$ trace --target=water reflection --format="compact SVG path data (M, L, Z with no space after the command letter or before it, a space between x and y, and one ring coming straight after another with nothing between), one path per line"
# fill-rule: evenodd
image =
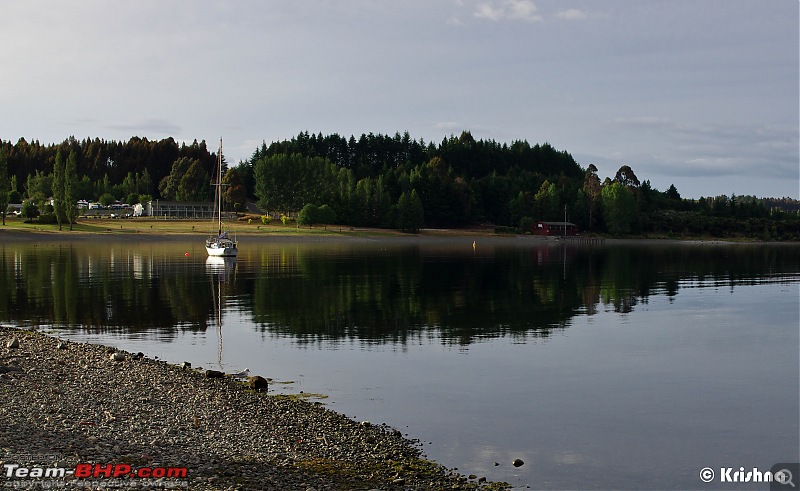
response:
M218 340L217 359L218 368L223 368L223 298L227 298L223 293L223 286L227 291L227 286L233 282L237 262L235 257L219 257L209 256L206 260L206 270L209 274L214 308L215 322Z
M1 317L19 324L45 326L80 327L97 332L122 329L131 332L154 330L164 339L170 338L175 327L204 330L208 327L211 299L209 288L195 288L203 272L198 270L189 262L175 260L168 250L128 248L124 245L109 247L88 247L84 244L56 244L42 247L5 245L0 252L0 277Z
M67 338L118 346L164 359L237 372L245 368L290 384L275 384L275 391L325 393L329 407L353 418L384 422L425 440L425 454L447 466L536 489L684 489L724 487L699 484L699 469L744 464L767 469L776 462L797 461L798 284L800 280L800 250L795 246L647 244L581 248L521 239L466 241L396 239L392 241L249 242L236 261L207 259L203 246L177 242L151 243L0 244L0 322L68 328ZM509 463L519 457L527 463L518 469Z
M176 330L219 330L223 309L242 311L260 332L272 336L291 337L299 343L352 340L367 344L403 343L428 337L433 329L441 342L466 346L480 339L504 336L525 339L547 338L555 330L566 329L576 315L595 315L599 310L629 313L656 294L674 298L682 289L703 286L734 288L738 285L796 281L800 269L797 248L789 246L609 245L602 247L573 247L521 240L516 242L484 240L474 249L469 242L452 240L428 244L396 242L353 243L347 242L256 244L236 259L206 258L201 251L179 243L54 244L43 246L10 243L0 246L0 319L22 325L78 327L94 332L151 332L167 342L175 337Z

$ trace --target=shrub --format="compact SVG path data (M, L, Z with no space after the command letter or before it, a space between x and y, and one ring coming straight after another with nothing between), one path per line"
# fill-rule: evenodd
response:
M46 213L48 214L43 214L38 217L38 222L41 224L55 224L57 223L57 219L55 214L51 213Z
M22 215L29 221L38 216L39 212L38 208L35 203L31 200L26 200L23 204L22 211Z
M533 218L528 216L523 216L520 220L519 228L521 233L531 233L533 229L534 222Z
M306 204L301 210L298 215L297 222L300 225L312 225L319 222L319 209L316 205L312 204Z

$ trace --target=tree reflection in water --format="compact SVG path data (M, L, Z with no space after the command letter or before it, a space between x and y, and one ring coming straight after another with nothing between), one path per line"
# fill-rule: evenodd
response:
M433 335L447 343L466 346L477 339L497 337L547 338L554 329L566 329L575 315L592 315L603 309L629 313L655 295L677 296L681 289L702 285L731 288L741 285L769 282L796 282L800 268L798 248L778 245L619 244L586 247L526 240L514 242L485 239L475 249L467 239L458 241L367 243L325 241L318 243L261 243L241 253L237 264L208 265L203 254L185 256L183 243L59 243L42 246L8 243L0 246L0 320L22 326L49 326L99 332L156 333L161 340L169 342L179 330L217 329L222 309L241 310L261 333L293 337L299 342L355 340L361 343L406 343Z

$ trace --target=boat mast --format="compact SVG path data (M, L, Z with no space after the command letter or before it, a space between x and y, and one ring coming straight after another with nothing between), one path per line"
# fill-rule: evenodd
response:
M217 194L218 216L218 236L222 235L221 234L221 220L222 198L221 167L222 169L222 136L220 139L220 145L218 155L217 183Z

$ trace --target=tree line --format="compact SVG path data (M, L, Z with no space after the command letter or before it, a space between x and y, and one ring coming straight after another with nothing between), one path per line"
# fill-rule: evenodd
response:
M5 211L8 203L26 203L33 211L53 215L55 210L49 208L50 197L56 200L63 186L55 182L57 174L57 157L60 153L65 160L73 156L75 168L70 175L76 177L72 198L76 200L96 201L105 205L116 200L124 201L131 204L147 201L154 198L204 201L208 199L210 176L216 164L216 154L207 149L205 141L199 143L195 140L191 145L177 142L172 138L156 141L135 137L126 142L108 141L95 138L81 140L71 137L61 143L44 145L35 140L30 143L22 137L15 144L0 140L0 206L0 211Z
M615 175L601 179L594 165L580 166L567 151L556 149L547 143L532 145L521 139L508 144L490 140L476 140L468 130L435 143L412 139L408 132L401 135L363 134L360 138L302 132L291 139L260 145L249 159L229 168L225 163L225 199L229 209L243 211L248 201L257 202L262 210L276 214L300 213L302 223L335 223L344 225L381 227L415 231L423 227L462 227L477 224L492 224L503 230L529 231L536 220L574 222L583 233L739 236L743 234L769 239L800 238L800 202L787 198L761 198L733 195L682 199L674 184L665 191L654 189L648 180L640 180L630 165L621 165ZM105 201L122 200L131 204L156 198L183 201L207 201L211 196L210 178L217 158L202 141L187 145L170 138L156 142L137 137L125 142L69 138L60 144L45 146L36 141L0 142L0 156L7 171L0 170L1 187L11 202L27 201L41 210L46 199L57 195L64 185L57 181L57 154L74 158L76 180L70 198Z
M641 234L743 236L771 239L800 238L797 200L734 195L683 199L673 184L665 192L654 188L648 180L641 181L629 165L621 165L615 175L601 179L595 166L581 167L569 153L546 144L530 145L526 140L503 145L493 140L475 140L467 130L457 137L452 135L437 145L411 139L408 133L393 136L367 134L358 139L304 132L289 140L264 144L236 168L250 196L256 198L262 209L276 211L297 210L308 204L331 207L338 223L415 230L421 227L458 227L486 223L518 231L530 231L536 220L574 222L583 231L618 235Z

